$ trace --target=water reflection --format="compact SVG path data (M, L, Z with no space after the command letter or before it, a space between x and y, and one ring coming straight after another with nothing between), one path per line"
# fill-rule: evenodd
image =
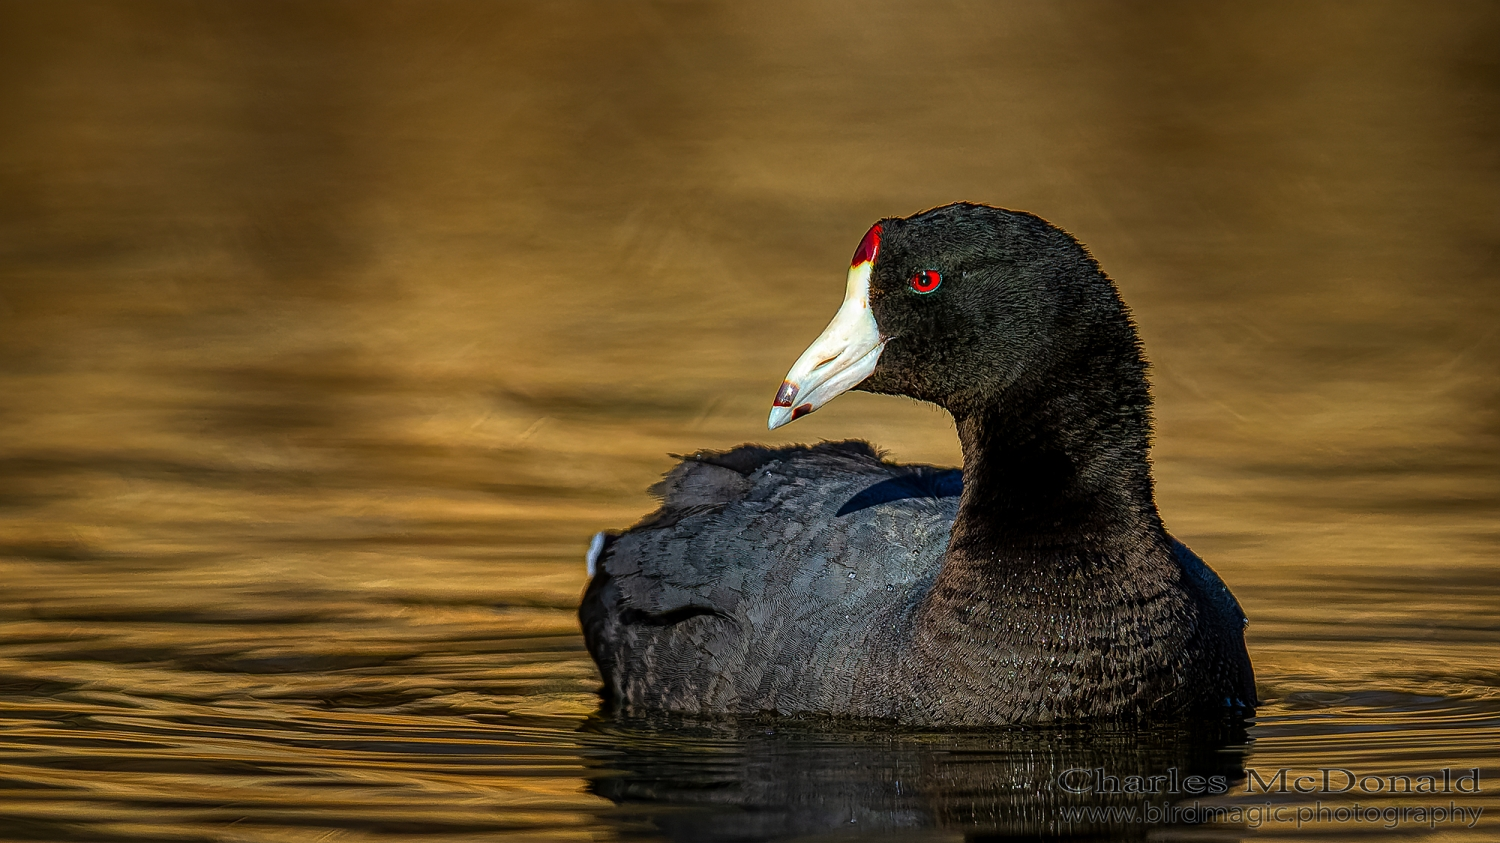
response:
M618 817L630 823L648 822L674 840L767 840L847 834L892 836L923 832L960 832L970 839L1035 836L1136 838L1181 824L1180 815L1146 818L1142 806L1194 801L1182 788L1223 793L1243 778L1246 734L1242 724L1197 727L1032 729L961 733L904 732L876 725L863 730L836 723L766 720L712 726L699 723L593 724L616 752L591 772L591 791L620 805ZM1137 816L1109 814L1111 808L1138 812Z

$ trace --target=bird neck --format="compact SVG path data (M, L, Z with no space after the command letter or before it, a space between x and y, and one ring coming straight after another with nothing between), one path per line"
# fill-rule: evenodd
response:
M1059 377L1009 389L1001 401L955 416L964 454L964 488L942 567L914 615L912 665L940 666L917 692L917 708L955 717L970 716L960 702L978 693L995 719L1072 719L1144 710L1175 693L1178 660L1193 634L1193 610L1153 501L1147 450L1149 442L1149 401L1139 366L1120 389L1098 388L1099 377L1070 383ZM992 690L1000 676L1021 702L1012 708Z
M1078 374L1041 376L1009 387L1003 396L954 417L964 455L964 489L949 548L949 557L962 556L989 564L996 560L1041 560L1046 558L1107 557L1167 541L1155 504L1148 456L1150 435L1149 396L1138 354L1118 364L1105 363Z

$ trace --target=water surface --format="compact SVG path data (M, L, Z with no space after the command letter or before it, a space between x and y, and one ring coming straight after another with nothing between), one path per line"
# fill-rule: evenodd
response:
M1041 831L1296 839L1493 835L1500 788L1500 364L1499 15L1491 4L904 4L75 2L0 6L0 627L0 838L73 840L576 839L960 838ZM1077 234L1122 287L1155 368L1158 498L1169 527L1219 571L1244 604L1264 707L1246 730L1039 730L915 734L863 723L615 723L597 717L596 678L574 620L588 536L650 510L646 488L680 453L747 442L866 437L901 459L956 464L952 425L942 413L901 399L853 394L776 433L762 426L779 377L837 308L846 258L870 221L960 199L1034 211ZM1246 776L1326 767L1381 777L1481 771L1478 794L1260 793ZM1066 795L1056 776L1069 768L1226 776L1228 793L1197 796ZM1200 805L1201 815L1066 818L1064 808L1157 805ZM1318 816L1352 806L1462 810L1465 820Z

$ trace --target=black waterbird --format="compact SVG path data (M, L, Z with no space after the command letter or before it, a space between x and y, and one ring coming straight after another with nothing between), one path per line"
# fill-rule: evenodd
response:
M950 411L963 449L963 472L887 462L861 441L701 452L673 467L660 485L662 507L625 533L597 535L589 557L592 576L580 609L585 641L602 674L607 708L622 714L664 711L698 714L797 713L883 718L924 725L998 724L1198 716L1250 709L1256 702L1253 673L1243 640L1244 613L1216 573L1166 532L1155 505L1149 459L1151 401L1137 332L1112 282L1072 236L1031 214L962 202L873 225L855 253L842 306L828 327L793 366L776 396L769 423L774 430L850 389L910 396Z

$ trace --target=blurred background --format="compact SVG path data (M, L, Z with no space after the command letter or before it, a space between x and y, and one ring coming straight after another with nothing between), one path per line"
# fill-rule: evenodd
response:
M1440 698L1494 695L1500 635L1492 616L1500 582L1500 8L1491 3L489 2L3 1L0 22L0 684L18 701L66 700L79 717L99 707L258 706L258 722L356 702L386 712L584 718L597 684L573 621L589 535L632 523L654 505L645 490L680 452L754 442L868 438L899 459L955 464L960 457L947 415L904 399L853 394L778 432L763 426L784 371L837 309L849 254L872 221L962 199L1035 212L1088 244L1134 310L1154 372L1158 498L1169 528L1221 572L1251 615L1250 644L1267 700L1341 705L1362 688Z

